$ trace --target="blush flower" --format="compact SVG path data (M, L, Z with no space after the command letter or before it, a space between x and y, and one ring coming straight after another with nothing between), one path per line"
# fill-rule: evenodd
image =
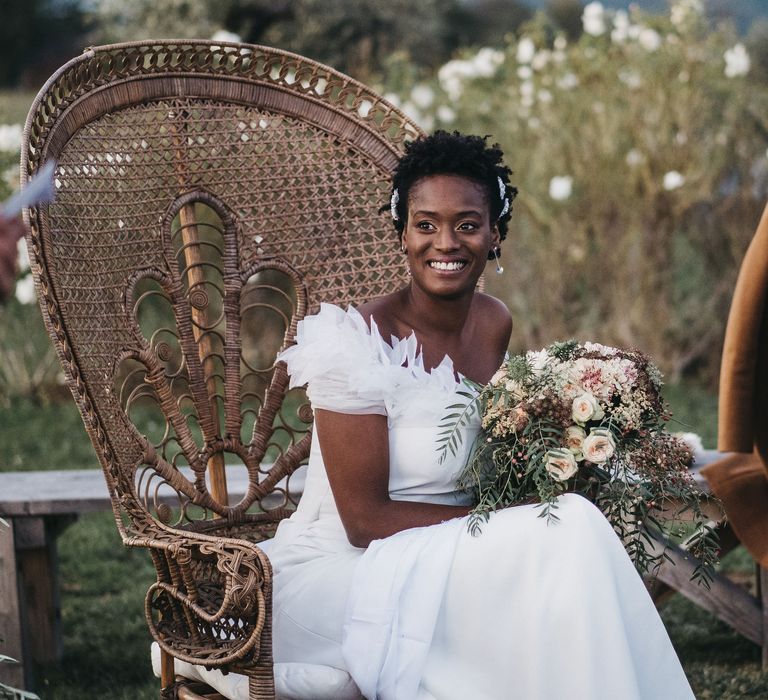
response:
M565 432L565 438L566 446L574 456L577 461L583 459L583 442L587 435L585 430L579 426L569 426Z
M577 472L578 468L576 460L573 454L569 449L557 448L548 451L545 456L545 469L556 481L565 481L570 478Z
M582 445L582 451L585 459L595 464L602 464L609 460L614 454L616 447L616 442L610 430L601 428L595 428L585 438Z
M581 425L585 424L588 420L599 420L603 417L604 413L597 399L591 393L584 393L574 398L572 406L572 417L575 422Z

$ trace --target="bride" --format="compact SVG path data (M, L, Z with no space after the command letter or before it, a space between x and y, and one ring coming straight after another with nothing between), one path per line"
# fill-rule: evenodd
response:
M467 532L468 497L454 487L479 425L468 425L458 454L438 463L438 426L452 405L462 402L462 378L485 384L502 362L513 325L503 303L475 290L488 259L497 260L515 194L500 150L480 137L439 132L410 144L394 175L391 213L410 272L410 284L395 293L345 311L329 304L299 324L296 345L283 352L293 386L305 384L315 412L315 429L305 490L296 514L281 524L268 552L274 567L274 661L318 664L348 671L364 698L388 700L520 699L527 700L680 700L694 697L656 610L616 535L597 508L573 493L560 498L557 523L548 524L533 504L495 512L476 538Z

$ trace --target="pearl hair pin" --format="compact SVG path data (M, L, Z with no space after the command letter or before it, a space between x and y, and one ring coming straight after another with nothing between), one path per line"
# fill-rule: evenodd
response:
M390 209L392 218L395 222L401 220L397 211L397 206L399 202L399 193L397 187L393 191L390 202Z

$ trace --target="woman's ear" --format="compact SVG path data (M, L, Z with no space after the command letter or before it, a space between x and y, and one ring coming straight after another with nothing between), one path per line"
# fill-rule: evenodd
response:
M491 230L491 243L493 247L499 246L501 241L500 234L498 227L498 223L494 223Z

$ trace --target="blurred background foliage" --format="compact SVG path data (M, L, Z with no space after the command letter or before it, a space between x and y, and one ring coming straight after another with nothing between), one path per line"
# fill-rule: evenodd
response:
M670 379L667 391L679 429L698 431L707 447L715 447L717 373L728 306L739 265L768 196L768 8L764 0L638 0L628 13L629 0L411 0L2 0L0 31L0 202L17 186L22 123L37 90L58 67L89 45L149 38L211 38L273 45L327 63L377 88L427 130L441 128L488 134L503 146L520 192L502 257L505 275L487 274L487 288L508 303L515 318L514 351L570 336L639 347L651 353ZM146 669L146 631L139 604L153 574L144 555L119 548L111 514L93 514L62 536L63 614L67 635L64 661L40 670L44 698L155 698L157 685ZM0 470L97 468L97 462L43 329L23 247L16 293L0 310ZM759 650L680 598L666 607L664 619L699 698L766 698L768 678L760 672ZM747 578L749 559L723 564Z
M331 65L374 86L429 131L436 127L488 134L505 149L519 192L509 238L503 246L504 276L488 275L488 289L508 303L516 320L512 349L517 351L571 336L640 347L653 355L673 383L687 382L711 391L716 387L721 345L729 303L738 268L768 194L768 8L753 0L648 0L630 5L620 0L586 3L568 0L152 0L6 0L0 32L0 110L0 199L16 188L21 125L34 92L59 65L88 45L153 37L201 37L262 43L295 51ZM42 334L27 330L38 323L27 265L23 263L16 299L0 311L0 402L8 406L14 395L44 401L59 394L60 375Z
M594 4L584 20L585 31L573 42L544 14L525 24L500 47L465 51L427 78L396 86L392 99L428 129L436 127L490 134L503 146L520 192L504 252L507 270L503 277L489 279L489 288L509 304L517 321L514 350L535 347L565 337L592 338L611 344L639 346L655 356L672 382L690 378L715 386L725 323L738 268L768 194L768 83L732 26L712 27L696 2L679 2L668 15L607 13ZM407 83L408 64L399 72Z

